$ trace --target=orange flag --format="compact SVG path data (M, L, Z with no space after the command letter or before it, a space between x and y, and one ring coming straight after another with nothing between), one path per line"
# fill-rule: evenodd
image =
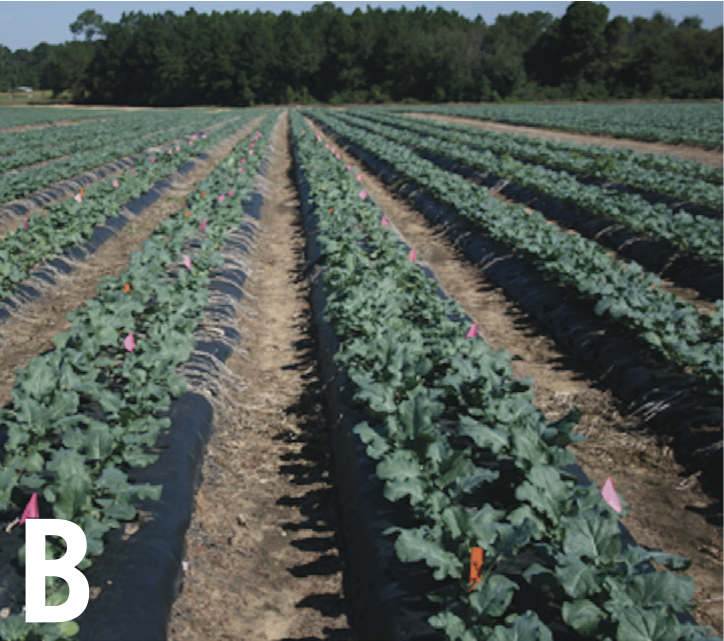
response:
M482 547L473 547L471 550L470 562L469 585L468 591L471 592L481 580L481 576L483 564L484 553Z

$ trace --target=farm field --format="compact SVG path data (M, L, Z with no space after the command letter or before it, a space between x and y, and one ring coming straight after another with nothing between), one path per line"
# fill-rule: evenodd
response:
M340 499L328 361L320 328L319 287L362 285L362 294L326 292L326 318L339 340L340 360L358 394L353 406L367 421L359 432L397 504L428 505L424 479L411 472L409 453L383 431L416 403L411 429L437 441L439 461L461 445L450 435L453 424L467 441L433 501L451 501L445 519L460 505L488 510L486 556L503 609L514 595L508 576L525 581L505 557L531 559L530 541L552 525L567 544L546 553L573 558L566 519L590 519L593 509L613 532L619 520L597 492L611 476L627 510L621 522L643 549L663 552L652 557L658 567L681 568L669 555L693 559L684 574L696 582L667 583L670 601L692 601L695 622L722 634L721 394L721 247L721 152L679 145L631 143L641 155L652 144L674 156L605 156L595 136L566 133L564 139L592 147L556 148L557 159L532 160L539 129L518 128L503 150L482 155L483 138L467 138L491 124L447 114L411 119L394 110L286 110L185 111L171 123L149 123L150 145L139 131L113 155L84 163L0 206L0 284L6 316L0 326L1 416L0 522L11 525L33 490L41 494L41 515L66 515L93 526L98 554L105 534L112 541L89 570L97 581L88 616L79 617L78 639L92 638L95 612L113 606L114 584L103 580L104 563L120 546L113 533L121 525L129 542L142 539L157 489L121 484L120 474L142 468L169 426L168 403L186 393L210 403L214 417L183 555L183 584L167 622L169 639L360 639L359 607L345 597L363 559L346 556L355 548L345 541L349 505ZM658 638L703 638L693 626L679 625L651 598L606 615L569 585L566 572L552 564L548 570L564 591L567 631L551 612L521 615L514 626L551 624L556 640L573 630L601 639L607 617L632 630L660 616ZM554 174L570 188L580 183L592 202L627 196L652 213L640 225L624 214L612 220L561 193L543 192ZM494 215L464 224L466 237L482 237L481 265L464 254L466 242L445 235L461 221L433 224L420 212L490 210ZM470 532L429 563L449 584L466 579ZM475 616L451 606L445 624L450 635L460 620L502 636L503 615L482 612L465 590L456 589ZM156 201L136 205L93 252L75 252L124 207L169 176ZM512 432L517 415L553 449L533 455ZM610 280L576 281L569 259L584 253ZM0 632L18 609L11 583L0 583ZM572 495L573 477L557 469L571 462L567 449L595 488ZM523 471L534 469L556 500L536 503ZM242 274L241 297L230 303L221 297L229 267ZM566 223L574 210L606 224L591 235ZM65 253L67 267L49 266L49 283L27 280L38 266ZM416 530L406 530L397 549L411 561L426 558L411 550ZM652 257L651 267L639 268L627 251L640 244ZM516 242L530 221L536 221L537 247ZM538 163L545 182L522 185L526 168ZM81 456L107 468L93 477L76 466ZM617 246L598 244L610 227L628 236ZM648 586L645 579L632 555L629 585ZM559 240L568 244L553 258L539 252ZM523 539L503 549L510 522ZM510 214L511 239L492 223ZM61 478L86 478L87 496ZM255 193L264 200L257 214L244 214ZM594 159L571 170L571 154ZM13 132L27 142L43 128ZM451 300L439 302L430 275ZM514 461L521 474L507 476L505 460ZM651 163L628 181L620 173ZM40 415L51 425L44 433L34 428ZM62 243L49 230L72 230ZM565 303L565 311L553 310L550 296ZM450 200L469 191L473 204ZM542 302L520 293L532 286ZM439 126L432 148L429 124ZM655 273L659 255L667 266Z

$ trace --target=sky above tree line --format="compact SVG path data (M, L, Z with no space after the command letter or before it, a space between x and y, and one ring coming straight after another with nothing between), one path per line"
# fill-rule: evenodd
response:
M176 1L143 0L127 1L92 1L1 0L0 5L0 43L13 51L20 49L31 49L40 43L58 44L74 39L69 26L85 9L92 9L101 14L106 21L118 22L124 12L138 11L148 14L170 11L181 15L192 7L199 13L254 10L301 13L309 10L320 1L297 0L291 1L242 2L213 0ZM337 1L333 3L349 13L358 8L364 11L368 7L397 10L403 6L411 10L422 5L432 10L439 6L454 11L471 20L480 15L486 24L493 24L497 16L518 12L526 14L536 11L545 11L557 18L563 16L570 2L566 1L437 1ZM724 1L699 1L656 0L652 1L602 1L609 9L609 20L618 15L631 19L637 17L650 18L658 10L678 23L686 17L696 16L702 19L702 28L715 29L724 23Z

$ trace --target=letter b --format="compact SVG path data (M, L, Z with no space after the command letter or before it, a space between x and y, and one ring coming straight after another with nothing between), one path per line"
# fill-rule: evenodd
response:
M86 608L89 600L89 587L87 579L75 566L83 560L87 547L86 537L82 529L73 522L60 519L29 519L25 521L26 533L26 622L58 623L72 620L79 616ZM45 606L45 576L60 577L66 581L70 589L68 598L65 603L55 606ZM56 560L46 560L45 547L45 537L51 535L60 536L65 540L67 549L63 557Z

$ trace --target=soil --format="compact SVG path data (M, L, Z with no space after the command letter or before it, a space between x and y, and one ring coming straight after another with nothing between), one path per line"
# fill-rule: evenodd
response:
M321 395L304 268L304 236L300 225L298 196L292 180L287 121L285 117L274 141L266 197L261 212L261 226L252 262L239 330L245 338L227 363L230 373L216 397L215 429L203 467L204 482L198 492L195 515L186 540L188 549L184 591L175 606L169 631L172 641L259 641L285 639L354 639L346 620L342 586L342 562L337 548L335 494L330 478L326 428L322 419Z
M263 183L265 199L238 323L242 338L216 386L201 390L215 406L215 431L207 450L193 521L187 535L184 586L169 623L170 641L356 640L347 620L342 582L344 563L337 537L337 505L332 481L311 320L298 196L292 180L287 117L283 116L274 136L270 168ZM721 510L700 488L696 475L686 476L665 444L648 431L645 424L550 340L526 315L417 213L365 170L361 170L363 185L391 222L436 274L447 294L461 302L491 346L509 351L516 376L535 378L535 404L551 421L565 414L574 404L584 412L579 429L589 440L574 447L578 462L592 481L600 485L611 475L620 494L630 505L624 523L639 544L694 559L689 573L697 582L695 619L722 634L722 543ZM68 278L0 327L0 406L8 401L14 372L33 356L50 348L52 335L67 328L65 315L94 294L94 287L103 274L120 272L156 223L183 205L186 195L223 155L221 149L109 242ZM577 136L577 141L591 143L591 136Z

